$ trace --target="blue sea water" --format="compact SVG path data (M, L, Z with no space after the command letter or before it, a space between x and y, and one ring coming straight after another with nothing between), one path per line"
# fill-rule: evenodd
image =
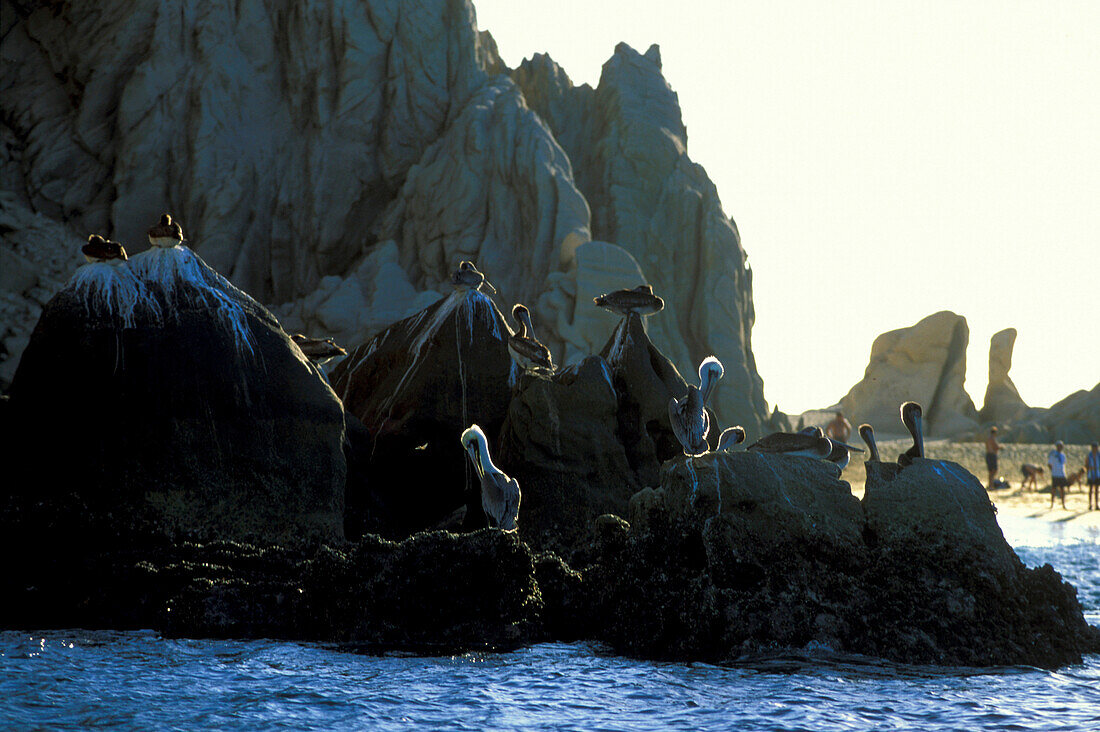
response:
M1024 667L985 670L904 666L866 657L838 656L825 649L808 649L758 659L741 666L644 662L616 656L593 644L545 644L513 652L437 658L357 655L323 644L258 641L166 640L151 632L70 631L0 633L0 726L4 729L105 729L392 730L1032 730L1100 730L1100 656L1088 656L1083 664L1053 672ZM1090 622L1100 625L1100 539L1095 532L1023 518L1001 517L1004 532L1027 565L1050 563L1076 586Z

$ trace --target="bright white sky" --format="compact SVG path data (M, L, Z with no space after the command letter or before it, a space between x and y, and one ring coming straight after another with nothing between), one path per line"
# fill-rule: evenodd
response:
M505 62L513 68L535 52L548 52L577 83L597 84L602 66L620 40L641 51L659 42L666 79L679 96L693 160L703 165L716 184L727 214L736 220L754 272L756 323L751 339L768 400L790 414L832 404L862 377L875 336L946 308L963 315L970 325L967 388L979 408L985 392L989 337L1006 326L1019 329L1011 375L1026 402L1041 407L1100 381L1100 65L1100 1L860 2L579 0L475 0L479 27L492 32Z

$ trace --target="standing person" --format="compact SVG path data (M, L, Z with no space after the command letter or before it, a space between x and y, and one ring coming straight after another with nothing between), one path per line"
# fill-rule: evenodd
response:
M1100 443L1094 441L1091 445L1091 450L1086 458L1087 480L1089 495L1089 510L1100 510Z
M852 425L845 418L842 412L836 412L834 418L828 425L826 429L826 436L832 439L842 442L847 442L852 432Z
M987 489L992 490L998 474L998 453L1001 447L997 439L997 427L993 425L985 443L986 449L986 453L985 457L988 473L988 482Z
M1067 457L1064 451L1064 443L1060 440L1055 443L1055 449L1048 454L1048 467L1050 467L1052 479L1051 496L1051 508L1054 508L1054 500L1056 492L1060 494L1062 508L1065 509L1065 494L1068 483L1066 477L1065 469L1067 461Z

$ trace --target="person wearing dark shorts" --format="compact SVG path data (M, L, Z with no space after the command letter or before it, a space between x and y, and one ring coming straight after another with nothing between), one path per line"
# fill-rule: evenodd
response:
M1094 441L1091 445L1091 451L1086 457L1087 483L1089 495L1089 510L1100 510L1100 443Z
M1055 449L1048 454L1048 466L1051 471L1052 482L1051 495L1051 508L1053 508L1056 493L1060 496L1062 508L1065 509L1065 495L1068 484L1066 473L1067 456L1064 451L1064 443L1060 440L1055 443Z
M990 433L985 443L986 449L985 459L989 478L988 477L987 489L991 491L994 487L998 472L998 453L1001 447L997 439L997 426L991 428Z

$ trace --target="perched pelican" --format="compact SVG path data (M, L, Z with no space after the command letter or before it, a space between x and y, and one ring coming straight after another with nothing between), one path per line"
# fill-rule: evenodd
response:
M460 291L475 290L479 290L484 286L490 295L496 293L496 289L489 283L484 274L477 270L473 263L467 260L463 260L456 271L452 273L451 280L452 284Z
M898 457L897 462L903 468L913 463L913 458L924 458L924 444L922 432L922 406L916 402L910 401L902 404L900 408L901 421L913 438L914 445Z
M709 432L709 416L704 407L704 401L701 390L693 384L688 384L687 393L682 399L672 398L669 403L669 417L674 434L683 447L684 453L689 456L705 454L710 448L705 438Z
M81 250L87 262L92 263L101 263L106 262L117 266L129 258L124 248L120 243L108 240L96 234L88 236L88 241Z
M489 454L487 437L478 425L473 424L461 434L461 444L468 454L479 476L481 485L482 508L490 525L505 531L516 530L521 498L519 483L508 476L494 465Z
M649 315L661 311L664 307L663 299L654 295L650 285L641 285L632 289L617 290L594 298L594 303L600 307L625 316L632 312L642 315Z
M673 431L683 447L686 455L693 456L706 453L709 449L706 439L710 427L709 416L704 407L718 380L722 378L724 370L719 360L713 356L709 356L700 363L699 370L700 387L689 384L687 394L681 399L672 398L669 403L669 415Z
M535 338L530 312L527 307L522 304L516 304L513 308L512 313L520 327L518 332L510 336L508 340L508 348L515 362L526 370L544 370L553 372L554 366L548 348Z
M881 462L873 429L871 425L865 423L859 426L858 431L861 437L867 446L870 454L869 458L869 462Z
M300 333L290 335L292 341L296 344L307 358L318 366L325 364L334 358L346 355L347 351L336 344L332 338L322 339L312 338Z
M778 432L767 435L746 448L749 451L765 453L794 455L822 459L829 459L834 447L832 441L820 434L813 434L808 431L816 428L807 428L807 432L791 433Z
M837 464L842 471L850 463L851 452L864 452L864 449L835 440L829 439L832 444L832 448L826 459L831 462Z
M183 240L183 236L182 227L176 222L172 218L167 212L161 216L158 224L149 228L147 233L150 244L155 247L168 248L181 244Z
M716 452L720 452L728 450L734 446L743 442L746 437L746 431L740 426L734 426L723 431L719 437Z
M709 356L701 362L699 368L700 390L702 394L704 405L708 403L713 390L717 383L724 375L724 369L720 361L715 356Z

